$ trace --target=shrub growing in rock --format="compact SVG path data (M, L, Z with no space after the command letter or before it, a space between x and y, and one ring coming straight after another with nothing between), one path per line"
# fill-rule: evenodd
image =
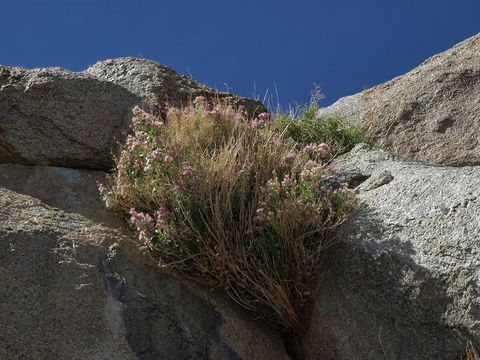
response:
M133 134L128 137L108 183L102 192L108 206L126 215L137 231L139 240L147 245L162 267L173 269L196 281L225 289L234 300L257 315L290 330L298 329L300 309L310 294L309 283L322 252L332 241L331 233L343 220L354 204L351 192L332 181L332 171L325 163L331 155L330 145L313 143L300 147L276 126L268 114L264 113L252 120L240 109L236 110L227 104L207 104L204 98L197 98L193 104L183 109L169 108L165 119L154 117L138 108L134 109Z

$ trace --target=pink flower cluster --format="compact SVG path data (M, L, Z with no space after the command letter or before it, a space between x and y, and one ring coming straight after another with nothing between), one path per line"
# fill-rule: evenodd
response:
M268 113L264 112L263 112L258 115L258 117L259 119L266 122L270 121L270 115Z
M281 185L282 183L282 187L288 187L292 184L292 180L290 176L291 175L286 174L283 179Z
M294 162L296 160L297 156L297 155L294 151L290 151L282 158L282 162L286 164L290 164Z
M269 114L265 112L261 112L257 117L252 120L250 124L250 128L254 129L260 126L264 126L270 123L271 122L271 118Z
M166 154L159 149L154 149L151 153L147 155L147 158L145 163L144 170L147 171L152 167L153 163L158 162L162 162L166 164L171 164L174 160L173 156L169 154Z
M139 138L136 133L135 136L129 135L126 140L126 147L128 151L135 151L135 149L141 145L141 141L140 143Z
M193 104L196 106L206 106L207 102L207 99L203 96L198 96L194 98Z
M155 227L155 222L154 218L150 215L136 210L135 208L131 208L129 212L130 216L130 223L135 227L138 232L139 240L143 242L148 242L150 239L153 231Z
M304 166L302 171L300 175L302 180L309 181L313 181L316 177L317 179L321 176L322 172L322 165L319 163L315 161L309 160Z
M167 220L171 214L165 207L160 207L155 213L153 217L150 214L139 211L132 207L129 212L130 216L130 223L135 227L138 232L139 240L143 242L148 242L151 238L155 229L167 231L168 227Z
M155 212L155 227L156 229L165 230L168 228L166 220L171 214L166 208L162 207Z
M192 166L186 161L182 163L182 170L181 174L184 176L186 176L190 175L192 171Z
M255 215L253 218L254 221L258 224L263 224L269 221L271 218L268 213L266 209L264 207L261 207L257 208Z
M215 119L219 119L221 117L221 113L217 107L214 108L210 110L207 110L206 114L208 118L209 117Z
M158 117L149 113L146 112L139 107L135 106L132 111L134 116L132 120L135 127L137 125L139 121L143 121L146 126L155 128L158 127L162 126L164 124L162 120Z
M308 153L314 154L318 154L323 156L328 154L330 151L330 147L326 144L325 143L317 144L312 143L306 146L305 145L304 151Z

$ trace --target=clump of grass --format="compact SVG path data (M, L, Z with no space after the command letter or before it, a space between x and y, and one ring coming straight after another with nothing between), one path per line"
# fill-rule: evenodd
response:
M368 141L359 127L351 124L345 119L335 114L324 116L318 116L317 114L319 107L315 101L312 101L310 105L299 108L298 115L291 114L278 114L276 117L276 126L279 131L286 131L287 136L291 137L294 141L304 145L311 143L326 143L331 147L333 155L342 154L349 151L359 143Z
M197 98L193 104L183 109L169 108L165 119L154 117L138 108L134 109L133 134L128 137L107 186L101 190L108 206L127 216L137 232L139 240L146 245L162 267L173 269L199 282L224 289L234 300L260 317L280 325L284 330L294 331L300 327L299 314L310 293L310 282L322 252L332 241L331 233L345 218L355 204L351 191L331 181L332 171L325 163L331 157L331 148L325 143L314 143L301 147L276 126L268 114L263 113L254 119L249 119L244 111L220 103L208 104L204 98Z

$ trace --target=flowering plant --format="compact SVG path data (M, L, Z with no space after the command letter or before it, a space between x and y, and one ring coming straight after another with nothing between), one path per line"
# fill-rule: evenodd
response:
M209 103L204 97L197 97L191 106L181 109L169 108L165 120L134 108L133 130L116 161L116 168L102 192L107 205L125 214L137 233L139 242L147 245L161 266L174 269L200 282L223 288L239 303L262 317L290 330L299 328L299 313L310 291L309 283L322 252L332 242L332 230L341 223L354 204L352 192L332 181L332 170L324 164L330 153L330 146L324 143L311 143L301 147L277 129L270 115L263 113L250 120L244 111L220 102Z

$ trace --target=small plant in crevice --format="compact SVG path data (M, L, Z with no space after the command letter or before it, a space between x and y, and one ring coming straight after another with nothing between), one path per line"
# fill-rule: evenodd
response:
M362 130L357 126L351 124L345 119L335 114L320 116L317 115L319 108L317 104L313 103L310 106L300 108L297 116L290 114L278 114L276 117L276 126L279 131L285 131L287 136L291 138L300 144L319 143L325 143L330 146L332 156L340 155L349 151L356 145L363 142L368 143L370 142L364 135Z
M327 143L330 147L332 157L348 152L356 145L360 143L372 143L365 136L363 131L359 126L352 124L346 119L337 114L333 114L318 116L319 107L318 103L323 96L319 87L316 85L312 91L310 104L306 106L298 106L286 113L279 110L275 116L275 126L278 131L285 131L287 136L291 138L296 142L304 146L311 143Z
M326 164L331 157L333 143L318 142L316 138L311 137L302 142L283 129L266 112L251 120L242 109L235 109L227 103L207 103L205 98L199 97L189 106L183 109L169 108L163 120L136 107L133 111L133 134L128 136L107 184L101 190L107 206L126 216L136 231L140 242L146 244L161 266L171 269L199 282L223 289L238 303L258 316L276 324L289 332L300 328L299 316L303 305L310 296L310 282L322 253L332 243L332 231L340 224L355 205L352 192L332 180L333 170Z

